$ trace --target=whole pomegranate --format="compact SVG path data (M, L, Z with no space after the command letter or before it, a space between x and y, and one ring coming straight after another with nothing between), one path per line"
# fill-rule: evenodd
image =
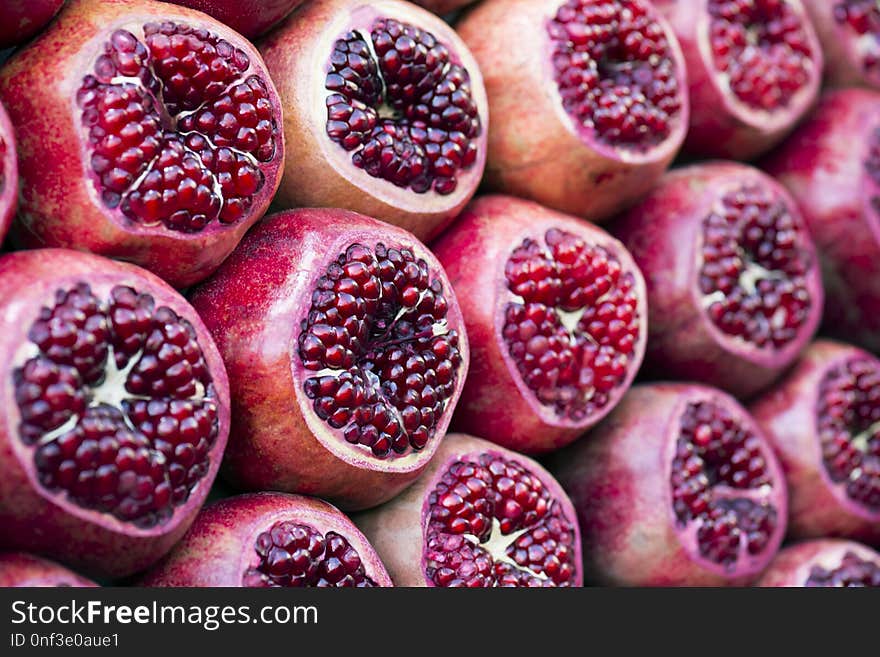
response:
M691 105L690 121L684 146L685 150L695 155L743 160L753 158L769 150L784 138L815 102L820 87L824 60L821 47L811 22L800 0L654 0L654 4L667 18L681 46L688 69L688 82Z
M0 256L0 354L4 363L0 385L0 407L4 408L0 429L0 547L41 553L95 575L124 576L146 567L164 554L183 535L204 501L218 469L229 430L229 391L225 369L209 333L187 301L157 277L132 265L74 251L47 249L12 253Z
M722 388L739 397L749 397L779 376L808 344L821 318L823 299L820 267L812 239L795 202L780 185L757 169L736 163L710 162L669 171L643 202L622 217L611 229L631 253L646 278L650 330L645 368L654 376L698 381Z
M862 86L880 89L880 5L874 0L802 0L812 20L821 43L825 58L825 78L831 86Z
M284 149L279 100L257 51L238 34L203 13L149 0L71 0L42 36L15 54L0 70L0 99L5 103L18 137L21 199L17 240L25 246L58 246L90 251L142 265L179 288L205 278L229 253L246 230L265 212L280 180Z
M880 554L864 545L849 541L830 539L803 541L781 550L756 584L766 587L880 587Z
M38 33L54 17L64 4L64 0L4 0L0 5L0 49L11 47L23 43Z
M261 49L283 102L285 138L295 156L287 158L278 200L288 207L318 206L350 209L404 227L424 241L439 233L460 211L474 193L483 173L486 155L487 105L481 75L469 51L450 27L439 18L415 5L397 0L311 0L266 38Z
M10 226L16 211L18 198L18 176L16 146L14 131L4 107L0 103L0 242L1 244Z
M382 503L402 490L423 471L444 436L467 373L468 347L461 314L450 283L435 257L407 231L349 211L333 209L303 209L269 216L254 228L212 278L195 289L190 299L214 336L228 368L234 406L232 439L226 454L225 475L235 485L252 490L282 490L323 497L348 511Z
M202 11L212 16L250 39L255 39L268 31L306 0L165 0Z
M605 421L573 446L554 455L550 469L570 496L579 516L587 581L615 585L642 586L715 586L748 584L760 574L776 553L785 533L787 510L785 480L771 447L747 412L731 396L710 387L677 383L662 383L634 386Z
M483 73L492 117L488 138L487 184L492 190L528 198L559 210L599 221L633 202L650 189L675 156L684 138L688 121L688 103L684 62L675 37L653 6L647 0L483 0L457 24L457 30L474 55Z
M447 272L461 305L472 353L469 375L453 420L454 429L474 434L515 450L530 453L546 452L568 444L607 414L630 385L642 361L647 333L646 293L642 276L626 249L603 230L591 224L526 201L504 196L485 196L474 201L432 247Z
M350 520L334 507L318 499L280 493L255 493L228 498L206 506L186 534L169 555L147 573L139 584L144 586L159 587L386 587L393 585L386 570L372 546Z
M480 439L462 434L450 434L443 442L423 476L403 493L380 507L357 515L353 519L375 547L397 586L446 587L565 587L582 585L580 534L572 504L553 477L534 460Z
M792 536L802 538L838 536L880 544L880 360L858 348L826 340L819 340L812 344L783 380L751 404L750 409L776 451L785 473L789 489L789 531Z
M96 583L82 577L61 565L34 555L22 552L0 552L0 588L21 587L97 587Z
M880 202L880 93L858 89L844 89L825 92L816 110L781 147L775 150L761 165L787 188L798 204L821 257L825 292L823 330L829 334L874 350L880 349L880 220L877 215Z

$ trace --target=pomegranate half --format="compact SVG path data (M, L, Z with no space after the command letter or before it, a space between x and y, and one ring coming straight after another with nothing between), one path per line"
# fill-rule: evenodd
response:
M630 255L620 243L597 226L527 201L505 196L479 197L432 247L449 276L462 309L472 352L469 374L453 420L453 429L489 439L508 448L528 453L548 452L569 443L609 413L633 380L645 353L647 314L644 280Z
M555 480L544 468L530 458L480 439L462 434L450 434L444 441L423 476L403 493L380 507L354 516L354 520L374 546L386 565L396 586L445 587L575 587L583 585L579 529L571 502Z
M320 206L350 209L402 227L426 241L440 232L472 197L482 177L486 155L487 105L481 75L470 53L452 29L438 17L417 6L396 0L310 0L268 37L260 46L283 102L285 136L293 156L288 158L277 200L286 207Z
M186 530L206 498L220 463L229 430L229 389L224 366L209 333L185 299L157 277L134 266L85 253L56 249L15 252L0 257L0 406L5 410L0 426L0 547L41 553L94 575L125 576L149 565L168 551Z
M64 0L4 0L0 5L0 49L16 46L23 43L40 32L58 12L64 4Z
M829 85L838 87L861 86L880 90L880 5L874 0L802 0L812 20L821 43L825 58L825 78Z
M855 542L831 539L821 539L797 543L781 550L757 583L758 586L771 587L880 587L880 554L864 545Z
M25 587L97 587L96 583L79 575L59 564L24 552L0 552L0 588Z
M51 246L86 250L139 264L180 288L205 278L229 253L246 230L265 212L279 183L284 151L280 102L258 52L240 35L203 13L149 0L71 0L41 37L13 55L0 70L0 99L5 104L17 133L22 197L15 239L26 247Z
M12 222L16 212L18 199L18 172L15 134L4 107L0 103L0 243L2 243Z

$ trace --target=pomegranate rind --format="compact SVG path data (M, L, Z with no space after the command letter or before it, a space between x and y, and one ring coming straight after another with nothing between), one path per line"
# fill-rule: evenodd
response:
M7 113L0 103L0 139L5 143L5 152L0 163L0 177L3 181L0 187L0 243L2 243L12 222L16 212L18 200L18 188L19 184L15 133Z
M611 227L612 233L623 242L644 274L648 298L649 332L644 370L659 377L692 380L719 387L739 398L748 398L769 385L792 364L813 337L821 320L824 296L819 260L814 243L805 229L803 248L812 265L804 281L811 303L808 319L799 327L797 337L781 348L763 348L723 331L713 322L704 308L704 296L699 287L700 270L702 265L703 223L726 192L752 183L781 200L791 214L800 218L799 206L785 188L757 169L739 163L717 161L683 167L668 172L642 202L620 217Z
M18 45L25 42L36 34L54 17L64 4L64 0L4 0L0 12L0 49Z
M461 459L467 460L485 453L495 454L520 465L539 479L549 491L553 499L561 505L563 516L569 520L575 534L573 543L575 572L571 586L583 586L581 537L573 505L552 474L531 458L504 448L483 439L459 433L449 433L421 478L405 491L382 506L355 515L351 518L373 545L385 564L396 587L435 587L434 583L426 575L425 551L430 513L428 503L430 495L451 465Z
M94 582L81 576L61 565L43 558L23 552L6 552L0 554L0 588L25 587L55 587L62 586L90 588L99 586Z
M477 199L468 206L453 227L431 245L455 289L464 318L472 354L468 378L453 419L453 430L485 438L510 449L527 453L545 453L568 444L607 415L632 383L641 364L646 349L648 313L644 280L632 257L621 243L599 227L532 202L500 195L489 195ZM639 321L639 336L633 351L626 376L613 391L607 404L597 412L579 421L560 416L552 407L542 404L524 381L504 339L505 307L511 296L505 276L506 261L527 237L543 243L545 232L553 227L573 234L589 245L602 247L620 262L622 271L633 274Z
M880 76L868 73L863 69L860 42L864 39L873 39L872 35L859 35L848 26L839 24L834 16L835 2L827 0L801 0L809 14L821 44L825 59L824 78L827 85L840 88L854 86L868 87L880 91Z
M781 468L765 440L764 456L774 485L770 499L777 513L778 522L764 550L751 558L741 553L733 570L701 556L695 540L696 531L679 526L674 512L670 476L682 414L688 404L706 401L720 405L752 434L762 437L760 429L742 407L726 393L709 387L682 383L658 383L633 386L606 420L575 444L551 457L549 468L573 501L581 525L586 581L615 586L740 586L754 581L775 555L785 535L787 497Z
M262 492L235 496L207 505L200 513L188 532L169 554L140 580L139 585L150 587L242 587L246 571L260 562L255 547L258 536L279 522L292 521L311 526L322 534L332 531L344 537L357 551L365 568L365 573L378 586L390 588L393 584L382 562L366 538L346 516L333 506L319 499L290 494Z
M131 264L115 262L98 256L59 249L44 249L7 254L0 258L0 306L3 310L0 334L0 353L5 355L6 367L0 401L6 410L0 425L0 497L0 546L7 549L23 550L47 555L88 574L117 577L127 575L147 567L170 549L185 532L205 500L218 471L229 432L229 386L221 358L207 329L184 298L157 277ZM12 371L20 365L18 353L29 342L28 332L41 307L52 304L56 290L72 287L79 281L87 281L99 297L117 285L127 285L154 298L157 307L165 305L192 324L216 390L218 433L211 450L208 471L191 491L188 500L176 507L169 521L147 528L141 528L104 513L84 508L44 488L38 479L33 462L33 447L26 446L19 436L20 412L16 402Z
M306 0L170 0L176 4L184 6L207 13L230 27L249 39L255 39L270 30Z
M477 0L413 0L414 3L436 14L443 16L456 12L473 3Z
M804 587L814 566L818 566L830 571L840 566L841 561L845 554L851 553L863 560L875 563L880 568L880 554L868 547L857 542L834 539L817 539L797 543L780 550L756 584L762 587Z
M486 135L489 128L488 106L480 70L468 49L452 29L437 16L415 5L397 0L310 0L265 39L260 47L284 105L284 131L288 149L297 156L286 158L283 179L278 190L277 203L281 207L339 207L374 217L403 228L426 241L440 233L458 214L475 193L483 173L486 157ZM381 17L393 18L428 31L449 48L452 60L460 63L469 73L472 97L477 106L481 123L476 160L469 168L457 170L457 188L447 196L431 191L421 194L398 187L386 180L372 176L352 163L351 154L327 136L327 119L325 78L334 44L341 36L354 29L369 31L374 19Z
M258 165L265 180L244 217L235 224L225 225L216 220L197 233L183 233L160 226L149 226L129 220L119 210L106 208L95 185L100 183L91 167L91 152L81 120L82 112L76 101L84 77L92 72L105 44L115 29L128 29L140 35L143 25L161 20L177 21L206 29L242 49L250 59L250 71L261 78L280 120L280 102L257 49L237 33L209 16L195 10L163 4L159 15L153 2L145 0L70 0L58 17L40 37L15 53L0 70L0 100L5 104L18 138L20 192L20 211L12 233L17 243L27 248L55 247L72 248L132 262L148 269L176 287L183 288L207 277L231 251L252 224L265 213L280 182L284 147L281 128L276 131L276 153L271 161Z

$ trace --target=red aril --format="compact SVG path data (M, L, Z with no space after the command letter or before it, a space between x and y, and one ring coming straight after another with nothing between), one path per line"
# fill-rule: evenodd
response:
M802 0L812 20L821 43L825 59L825 78L829 85L838 87L861 86L880 89L880 5L874 0Z
M880 587L880 554L864 545L855 542L831 539L818 539L794 544L781 550L757 583L758 586L769 587Z

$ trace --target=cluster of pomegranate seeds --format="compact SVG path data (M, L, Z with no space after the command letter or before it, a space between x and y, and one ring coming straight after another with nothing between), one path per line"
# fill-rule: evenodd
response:
M768 111L787 106L795 94L807 84L814 73L812 62L814 56L804 25L804 16L794 8L788 0L709 0L708 5L710 16L710 45L716 69L726 74L729 86L739 100L752 108Z
M680 419L680 432L671 469L673 509L679 524L697 523L697 539L701 555L714 562L732 567L745 549L750 555L759 555L766 546L777 525L777 512L767 499L772 484L760 439L746 429L725 409L713 401L689 402Z
M458 331L447 327L447 303L440 280L432 279L427 263L407 248L392 248L379 243L373 248L355 243L330 264L325 274L318 279L307 319L303 320L297 348L304 368L321 373L304 381L304 391L313 402L314 412L352 444L365 446L376 456L403 455L426 447L454 391L461 362Z
M555 78L566 112L578 123L593 130L600 139L612 145L632 149L646 149L664 141L678 118L682 105L682 93L669 40L649 4L641 0L567 0L546 25L554 47L552 58Z
M265 83L255 75L246 76L251 62L245 52L206 30L171 22L145 24L142 41L126 29L115 31L94 64L94 73L85 77L77 96L91 152L91 168L100 183L97 187L107 208L120 210L131 221L181 232L199 232L214 221L229 225L242 219L265 180L259 166L275 158L277 125Z
M608 403L610 392L624 381L639 337L641 322L637 309L637 295L633 273L623 270L618 259L602 247L587 244L583 239L558 229L551 229L544 235L544 244L528 238L515 249L506 263L505 274L508 287L515 298L506 305L503 337L524 381L542 404L552 407L558 415L576 421L589 416Z
M880 566L873 562L864 560L851 552L846 552L837 568L829 570L815 564L811 569L809 577L805 583L806 587L880 587Z
M862 65L865 71L875 75L880 73L880 7L875 0L841 0L834 5L833 14L835 19L839 24L847 26L861 36L872 36L871 47L864 43L860 44L862 51Z
M804 279L814 264L812 256L806 247L808 238L804 224L790 213L784 202L761 185L747 185L726 193L703 223L702 263L699 276L700 287L708 315L719 330L763 348L781 348L793 341L808 318L812 300Z
M260 562L256 567L248 569L244 575L244 585L251 587L373 587L377 584L366 575L360 556L346 538L333 531L323 535L311 526L291 521L276 522L268 531L260 534L256 541L255 550Z
M830 370L820 384L817 426L826 471L833 481L845 486L847 495L873 512L880 512L880 364L875 359L851 359Z
M328 115L326 129L330 138L352 154L352 162L370 175L421 194L431 190L439 194L450 194L456 189L458 172L472 167L478 153L475 139L481 133L481 121L472 95L468 71L454 61L448 48L427 31L392 19L376 19L369 39L358 32L349 32L335 43L326 80Z
M520 464L493 453L483 453L451 464L429 496L428 504L431 510L426 529L426 575L436 586L449 587L536 586L570 586L576 573L573 520L565 516L560 506L540 479Z
M208 471L209 453L218 433L216 394L192 325L166 306L156 308L152 297L123 286L114 287L106 303L94 295L86 282L57 292L54 305L42 308L28 335L35 353L13 372L17 405L21 416L20 436L25 444L34 447L34 462L42 485L50 491L62 493L79 506L111 514L143 528L166 522Z

